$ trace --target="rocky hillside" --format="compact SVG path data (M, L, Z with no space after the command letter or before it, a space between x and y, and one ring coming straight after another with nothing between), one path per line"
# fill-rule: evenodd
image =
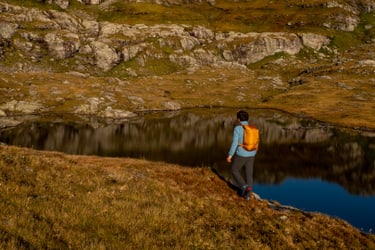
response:
M245 32L214 30L201 25L173 24L162 24L144 25L140 16L138 24L132 24L102 21L85 13L75 11L73 6L71 11L63 11L70 6L69 0L64 1L52 1L63 9L52 6L24 7L12 4L0 3L2 18L0 33L1 37L1 58L5 61L4 70L20 71L47 70L53 71L72 70L91 74L97 71L101 73L109 71L127 62L134 61L134 67L125 67L129 76L136 76L140 74L135 66L140 67L146 67L151 61L161 61L168 64L176 69L204 66L217 67L231 67L244 68L269 56L279 53L285 53L289 55L295 55L305 49L310 49L316 53L320 50L324 50L325 54L333 52L337 49L329 45L334 38L327 35L332 32L341 31L353 32L359 25L361 14L374 11L375 3L371 1L344 3L333 2L305 5L294 5L296 13L305 8L310 8L315 11L322 9L323 14L326 10L339 11L326 19L320 16L322 22L310 25L318 32L309 32L303 29L296 29L290 28L289 32L280 31L276 32ZM114 3L103 2L97 6L99 12L110 12L113 8ZM304 25L288 21L285 26ZM371 24L366 30L372 30ZM250 7L247 14L251 15ZM182 3L171 3L167 4L184 4Z
M250 2L234 1L132 1L100 0L76 1L63 0L35 1L1 0L0 8L0 115L7 116L16 113L65 112L112 117L132 117L135 111L150 109L175 109L198 106L253 106L278 108L297 113L306 113L319 119L359 126L374 127L374 120L367 115L374 111L375 62L374 58L375 30L375 2L371 0L354 1L350 0L324 1L317 0L264 2L259 0ZM354 111L353 107L363 109L365 116L357 124L347 117ZM339 121L332 120L332 107ZM330 110L329 114L321 114L323 110Z

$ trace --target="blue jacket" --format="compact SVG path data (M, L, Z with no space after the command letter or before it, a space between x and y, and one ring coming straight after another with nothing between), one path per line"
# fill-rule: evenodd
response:
M240 146L238 145L243 143L243 138L244 130L242 126L239 125L235 127L233 133L233 137L230 149L228 154L229 156L233 156L235 154L242 157L251 157L255 156L257 151L256 150L250 151L248 151L244 149ZM248 122L246 121L241 121L241 124L244 125L248 125Z

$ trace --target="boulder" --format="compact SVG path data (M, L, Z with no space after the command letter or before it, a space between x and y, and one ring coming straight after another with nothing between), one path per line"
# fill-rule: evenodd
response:
M181 105L179 103L171 101L167 101L167 102L162 103L162 105L165 109L170 110L179 110L181 109Z
M194 37L201 41L210 41L214 40L215 36L214 32L211 30L201 26L196 26L198 27L193 27L193 28L190 34Z
M34 113L38 111L44 107L38 102L34 102L20 101L13 100L9 102L0 106L0 109L5 110L7 110L11 112L19 112L29 114Z
M200 45L200 43L197 38L184 36L180 39L181 47L184 49L182 50L188 51L192 50L194 47Z
M15 23L1 22L0 23L0 38L7 39L11 39L12 36L16 33L18 26L19 25Z
M80 40L78 35L73 33L58 34L56 33L47 33L44 39L48 46L49 51L51 56L56 59L65 59L71 57L76 53L78 52L80 45Z
M330 43L330 39L327 37L322 35L311 33L300 33L302 34L297 34L301 37L303 45L307 47L309 47L315 50L318 50L324 46L328 45Z
M99 22L100 31L99 35L101 36L98 38L104 38L108 37L117 33L121 33L126 31L125 27L123 25L111 23L109 22L101 22L100 24Z
M103 1L99 0L78 0L78 2L89 5L97 5L101 3Z
M82 23L83 32L84 36L89 37L97 37L99 35L100 27L99 23L95 21L89 20L82 20L81 25Z
M360 22L360 18L356 15L338 15L336 18L336 23L332 25L333 28L338 30L350 32L354 31Z
M225 58L229 59L233 58L234 61L244 65L247 65L258 61L263 59L268 56L281 52L287 53L293 55L298 53L303 47L302 42L296 34L291 33L261 33L257 34L252 34L245 38L251 41L247 42L239 43L233 45L234 47L230 52L225 50Z
M144 99L140 97L136 96L128 96L128 99L134 106L138 107L143 108L143 107L145 103Z
M124 46L124 47L122 51L123 60L126 61L128 61L136 57L139 52L143 51L146 46L146 44L138 44L134 45Z
M109 70L119 63L121 58L119 54L120 53L117 53L115 49L111 47L107 44L103 42L99 41L95 41L91 43L91 44L96 61L96 65L101 69L104 71L108 71Z
M197 61L194 57L187 55L185 55L173 54L169 56L169 59L171 62L176 64L183 68L197 65Z
M0 117L0 129L9 127L13 127L18 125L22 123L22 121L20 121L4 117Z
M108 107L103 111L99 112L98 115L99 117L112 118L128 118L135 117L136 115L135 113L128 111L121 110L117 109L112 109L112 107Z
M75 16L69 14L64 12L53 10L47 10L49 11L44 11L43 13L46 18L48 18L48 22L53 23L57 26L62 30L66 30L71 32L74 33L79 34L82 29L82 27L80 23L80 19Z

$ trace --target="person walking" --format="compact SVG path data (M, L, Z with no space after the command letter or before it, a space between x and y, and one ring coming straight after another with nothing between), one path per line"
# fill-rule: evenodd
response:
M248 125L249 114L245 111L241 110L237 112L237 118L236 122L237 124L234 128L232 141L228 155L226 159L228 163L231 163L231 173L234 180L239 189L239 195L246 198L248 200L250 200L252 191L253 179L253 169L255 157L257 150L248 151L239 145L243 144L244 133L244 129L242 125ZM241 173L243 167L245 167L245 177L244 179Z

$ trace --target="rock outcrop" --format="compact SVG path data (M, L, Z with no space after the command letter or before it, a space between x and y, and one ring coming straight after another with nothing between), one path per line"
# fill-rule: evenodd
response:
M14 101L7 102L6 104L0 105L0 111L2 110L6 110L17 113L23 113L30 114L39 111L43 106L38 102L32 102L18 101L12 100ZM4 111L0 113L0 117L2 113L3 114Z
M5 3L0 3L0 13L2 17L0 24L0 57L4 59L15 56L15 52L11 48L19 50L20 56L27 59L20 64L32 64L19 67L29 69L34 63L50 57L56 60L67 60L74 61L78 65L90 65L102 72L109 71L121 63L133 60L140 66L145 66L150 58L167 61L180 67L191 67L206 65L217 67L243 67L278 53L295 54L306 48L317 50L330 45L330 39L320 34L308 33L243 33L214 31L201 26L178 25L176 24L151 26L142 24L134 25L117 24L108 22L99 22L94 19L66 12L54 10L41 10L34 8L26 8ZM359 15L361 11L369 12L374 11L374 2L369 0L347 2L346 4L330 0L323 8L331 9L338 8L344 10L320 25L325 28L347 31L353 31L360 22ZM105 9L113 1L87 0L81 0L81 4L96 4ZM48 3L57 5L63 9L67 9L70 4L70 0L49 0ZM177 5L185 3L179 0L169 1L158 1L154 3L165 5ZM82 66L77 69L83 71L88 68ZM215 1L210 1L210 5L215 5ZM312 7L300 5L306 8Z
M28 58L34 63L48 57L58 60L75 60L78 65L91 65L103 72L109 71L122 62L136 60L140 66L144 66L149 59L165 60L180 67L210 66L219 67L243 67L277 53L285 53L294 55L306 47L316 50L329 45L330 39L322 35L310 33L256 33L216 32L201 26L177 25L132 25L118 24L85 19L79 16L53 10L42 11L37 9L31 9L0 3L1 15L7 18L7 22L0 21L1 55L5 58L14 56L14 52L5 48L15 47L24 58ZM344 20L350 30L356 26L356 22L350 24ZM66 1L52 1L59 5L67 5ZM25 60L23 64L29 61Z

